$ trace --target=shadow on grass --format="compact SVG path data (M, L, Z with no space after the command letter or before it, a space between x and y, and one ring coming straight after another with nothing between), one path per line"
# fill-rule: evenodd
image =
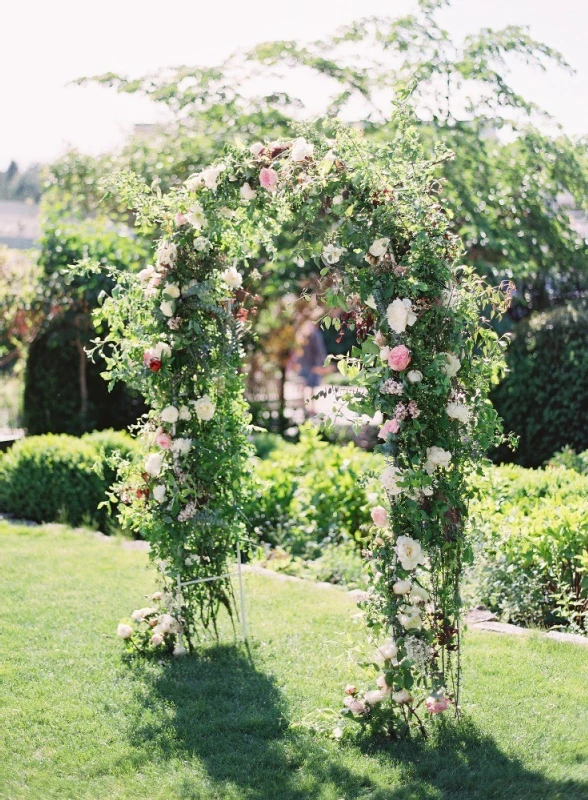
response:
M271 677L257 670L251 658L241 649L225 646L208 649L201 657L169 662L162 672L135 662L139 703L131 737L141 760L170 763L170 768L194 758L201 766L201 775L195 763L193 776L188 769L173 793L177 798L246 798L250 800L303 800L325 798L375 800L566 800L588 800L588 787L572 781L551 781L501 752L494 741L467 721L441 723L430 743L417 740L395 744L391 742L337 746L305 731L288 729L285 701Z

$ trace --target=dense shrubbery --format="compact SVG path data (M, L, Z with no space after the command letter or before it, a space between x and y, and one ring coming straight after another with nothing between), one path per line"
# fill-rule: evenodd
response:
M485 604L506 620L527 625L563 626L578 630L587 628L588 597L588 478L572 470L556 467L540 470L530 470L515 466L491 468L483 478L477 479L481 496L472 509L472 528L477 557L470 578L470 586L475 599Z
M254 471L255 481L254 491L243 511L247 516L249 532L254 538L275 546L281 546L293 555L316 558L321 555L326 545L351 540L360 543L365 529L371 523L370 510L375 501L368 502L368 490L362 478L371 471L381 471L385 463L382 457L364 452L352 444L341 447L324 442L312 426L303 426L300 444L291 444L282 441L270 451L267 458L256 463ZM275 442L264 437L261 445L263 452L268 452L268 445Z
M552 457L547 463L547 467L564 467L567 469L572 469L584 475L588 475L588 450L577 454L572 448L567 447Z
M588 309L583 306L576 307L570 305L548 312L534 315L517 326L513 341L507 353L510 372L493 394L493 402L504 423L505 432L514 431L521 439L514 455L506 451L498 453L499 460L514 461L528 467L539 466L566 445L580 451L588 448L588 429L583 412L588 394Z
M51 434L27 438L14 445L0 460L0 511L25 519L41 522L64 521L72 525L86 524L104 529L109 527L110 522L107 510L97 508L106 498L107 489L114 480L114 470L106 462L101 473L95 469L95 464L100 461L103 453L107 457L119 448L123 457L131 458L138 446L127 434L105 431L80 438Z

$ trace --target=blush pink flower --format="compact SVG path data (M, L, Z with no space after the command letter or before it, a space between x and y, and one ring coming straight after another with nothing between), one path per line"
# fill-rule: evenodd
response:
M268 191L272 192L276 190L277 185L278 175L276 171L270 168L265 167L261 169L259 177L260 185Z
M175 217L175 222L178 227L180 227L186 224L188 220L187 221L187 217L181 212L178 212Z
M411 362L411 354L409 349L404 345L398 345L391 350L388 356L388 364L394 371L404 371Z
M159 447L165 450L170 449L172 442L172 438L168 433L161 432L156 436L155 440Z
M434 714L440 713L448 709L451 703L449 699L445 697L439 697L429 696L425 701L425 705L429 713Z
M373 521L376 526L381 527L386 527L388 520L388 516L387 512L385 508L381 506L377 506L371 509L371 516Z
M378 436L385 441L390 433L394 434L398 433L400 428L399 423L397 419L391 419L386 421L380 430Z

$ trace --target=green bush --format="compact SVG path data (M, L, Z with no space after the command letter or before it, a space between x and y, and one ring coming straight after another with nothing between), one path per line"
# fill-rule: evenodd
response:
M105 370L104 362L99 356L94 364L84 353L96 336L90 312L97 306L100 293L112 290L112 281L103 274L92 274L82 278L69 276L68 267L81 260L87 259L127 270L136 270L144 265L147 256L144 245L98 222L62 225L48 224L43 233L39 262L46 306L50 309L45 323L30 346L25 375L24 406L24 425L30 435L49 433L68 433L74 435L101 428L124 428L135 421L146 409L141 398L121 384L110 393L101 373Z
M510 372L493 394L492 399L507 432L514 431L521 439L514 454L504 449L497 454L497 461L510 461L532 467L541 465L555 453L567 445L581 452L588 447L588 427L585 422L588 391L588 308L568 305L549 312L534 315L517 326L513 341L506 354Z
M322 440L314 426L306 425L301 428L301 438L298 444L282 442L270 452L266 460L257 460L254 469L254 490L244 509L250 533L254 538L275 546L281 546L294 556L313 558L320 556L326 545L349 540L362 541L366 525L371 522L370 509L373 503L368 500L368 486L363 477L383 468L383 458L366 452L351 444L344 446L332 445Z
M546 464L547 467L564 467L567 469L572 469L584 475L588 475L588 450L577 454L572 448L567 447L553 456Z
M26 438L17 443L0 458L0 511L11 514L19 518L40 522L60 521L73 525L85 524L99 527L106 530L110 523L107 510L98 508L99 504L106 499L106 493L114 478L114 468L106 464L101 474L94 467L103 454L112 454L119 445L125 457L131 457L137 450L129 435L108 431L81 438L52 434Z
M575 630L586 630L588 609L588 478L565 468L530 470L515 466L493 467L484 477L476 479L482 495L472 506L472 531L477 557L469 578L469 587L473 600L484 604L508 621L529 625L566 627Z

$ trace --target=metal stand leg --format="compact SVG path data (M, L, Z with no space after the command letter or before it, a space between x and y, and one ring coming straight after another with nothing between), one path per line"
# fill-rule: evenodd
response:
M177 611L178 621L181 617L182 611L182 586L181 577L178 573L177 580ZM181 628L178 634L178 646L183 648L183 634Z
M241 552L239 542L237 542L237 565L240 597L241 619L243 641L247 642L247 625L246 618L244 594L242 572Z

